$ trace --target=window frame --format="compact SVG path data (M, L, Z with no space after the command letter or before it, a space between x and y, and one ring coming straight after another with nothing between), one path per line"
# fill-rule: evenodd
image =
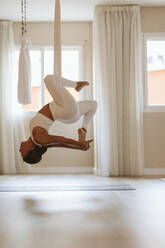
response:
M40 86L41 88L39 108L35 109L24 109L23 112L26 113L35 113L44 106L45 102L44 104L44 54L45 50L53 50L53 46L38 46L32 45L29 50L29 51L33 51L37 50L41 52L41 84ZM73 45L65 46L66 45L62 46L62 51L67 50L67 51L72 50L78 50L79 52L79 69L80 67L79 76L80 81L83 77L84 72L83 61L83 46L79 45ZM80 100L82 97L81 92L80 94Z
M143 61L142 65L143 65L142 71L143 71L144 91L144 112L165 112L165 105L157 105L159 106L152 105L148 105L148 93L147 70L147 41L150 40L152 41L157 40L164 40L165 42L165 33L142 33L142 38L143 46L142 50L143 56L142 54Z

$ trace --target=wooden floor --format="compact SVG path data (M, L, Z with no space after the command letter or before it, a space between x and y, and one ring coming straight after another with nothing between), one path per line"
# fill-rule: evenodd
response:
M89 175L40 176L0 176L0 185L55 185L91 184L124 183L130 183L136 186L136 190L127 191L79 192L34 192L0 193L0 247L3 248L103 248L165 248L165 183L158 178L109 178L97 177Z

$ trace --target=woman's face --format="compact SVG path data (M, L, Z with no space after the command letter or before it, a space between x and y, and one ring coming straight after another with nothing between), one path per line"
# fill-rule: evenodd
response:
M23 159L27 156L28 153L34 149L34 147L27 141L23 142L21 142L20 150L19 150L21 154Z

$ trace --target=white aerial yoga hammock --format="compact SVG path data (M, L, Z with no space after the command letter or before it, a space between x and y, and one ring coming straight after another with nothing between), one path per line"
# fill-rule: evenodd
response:
M31 82L32 77L31 74L31 63L30 59L29 50L30 42L27 37L26 24L26 0L22 0L21 2L22 18L22 36L20 53L19 58L19 64L18 81L18 85L17 94L18 102L24 105L26 104L30 104L31 102L32 89Z
M54 75L58 76L60 79L62 75L61 74L61 15L60 0L56 0L55 9L54 27Z
M26 32L26 0L22 0L22 30L22 41L19 59L19 64L18 85L18 102L24 105L27 104L31 103L32 92L31 79L31 64L29 52L29 47L30 43L27 37ZM61 78L61 17L60 0L56 0L55 7L54 30L54 75L59 76L57 77Z

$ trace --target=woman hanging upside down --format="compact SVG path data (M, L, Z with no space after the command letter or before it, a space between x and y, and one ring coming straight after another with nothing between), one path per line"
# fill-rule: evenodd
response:
M79 92L84 86L88 86L90 84L87 82L76 82L68 80L63 78L60 80L58 76L52 75L47 75L44 80L47 88L53 99L53 101L43 107L30 122L30 136L28 140L21 143L20 150L22 157L24 161L31 164L37 163L42 159L42 154L46 152L47 148L54 147L62 147L74 149L85 150L85 151L90 148L90 144L93 140L86 140L87 128L88 123L95 113L97 108L97 102L93 100L88 100L76 102L72 95L63 87L72 87ZM64 123L72 123L77 121L83 114L84 116L82 127L78 129L78 141L60 136L52 135L48 133L50 128L56 119Z

